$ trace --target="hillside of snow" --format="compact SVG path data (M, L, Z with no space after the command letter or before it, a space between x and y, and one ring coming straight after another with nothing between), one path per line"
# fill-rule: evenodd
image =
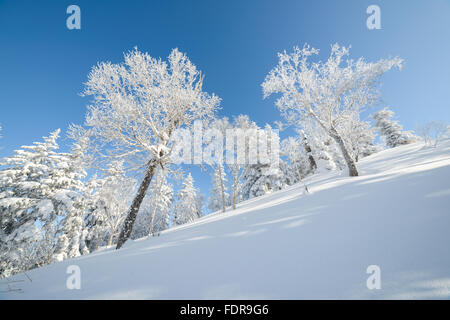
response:
M450 298L450 139L440 143L437 148L425 147L420 143L389 149L361 160L358 165L361 176L354 178L347 177L345 172L333 172L316 175L304 180L309 192L300 184L278 192L241 203L236 210L206 216L193 223L165 231L158 237L145 238L129 243L121 250L108 249L27 272L28 277L23 273L0 281L0 299L267 299L399 299ZM66 289L67 269L68 265L79 265L81 272L81 290ZM371 265L378 265L381 271L381 289L368 290L366 268Z

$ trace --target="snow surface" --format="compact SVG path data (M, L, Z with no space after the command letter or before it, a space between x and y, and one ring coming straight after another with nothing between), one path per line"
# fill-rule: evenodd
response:
M304 179L311 193L305 195L303 184L241 203L236 210L209 215L192 223L162 232L160 237L145 238L129 243L119 251L110 248L27 272L31 282L23 273L0 281L0 299L285 299L405 299L450 298L450 140L445 140L436 148L427 148L418 143L383 151L361 160L358 166L361 177L347 177L345 172L329 172ZM70 290L66 288L68 265L78 265L81 270L81 290ZM369 265L378 265L381 269L381 290L369 290L365 283L370 275L365 272Z

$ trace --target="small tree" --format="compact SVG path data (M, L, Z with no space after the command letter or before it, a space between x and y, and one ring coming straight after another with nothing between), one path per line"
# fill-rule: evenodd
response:
M347 125L348 125L346 140L348 146L350 146L353 159L358 163L359 159L370 155L374 153L378 150L374 143L375 136L374 129L371 127L369 122L364 121L360 121L359 118L355 118L348 121Z
M198 192L194 185L194 181L190 173L189 173L182 183L182 188L177 196L179 200L175 203L174 210L173 224L179 225L194 221L196 219L200 216L199 212L198 203Z
M229 196L227 192L225 171L224 170L224 166L220 163L218 163L215 168L212 174L212 187L208 207L212 211L216 211L221 209L224 213L226 210L226 206L229 201Z
M233 118L232 128L238 132L244 132L243 137L236 137L236 140L243 139L244 150L239 150L238 143L234 144L234 136L232 137L233 141L230 141L230 137L227 136L227 148L233 148L232 153L238 155L230 162L227 161L227 166L229 167L232 178L232 186L231 203L233 210L236 209L236 204L242 200L242 179L246 174L247 170L250 170L250 165L244 161L249 158L250 150L250 141L248 141L248 146L246 145L247 141L245 141L246 137L250 140L255 137L251 137L252 133L259 129L256 123L250 119L248 115L241 115ZM243 152L240 158L245 158L243 163L239 161L239 152ZM248 136L249 132L251 136Z
M351 176L358 176L357 168L340 131L345 121L355 113L359 113L361 109L373 103L378 98L377 81L382 74L394 67L401 68L402 60L398 58L383 60L373 63L366 62L361 58L357 60L344 60L349 54L349 49L335 44L327 61L314 63L307 60L312 56L318 54L318 50L305 45L302 49L295 47L293 53L279 53L279 63L267 76L262 85L264 98L274 93L281 93L282 95L275 103L289 123L299 125L300 120L304 118L318 123L330 137L336 141L344 157Z
M142 236L150 235L168 228L171 209L173 201L173 187L167 180L167 170L160 170L158 174L150 186L149 193L144 201L145 201L145 210L141 210L138 217L140 224L141 232Z
M121 227L126 216L136 184L135 180L126 176L123 170L122 163L117 161L111 163L104 178L97 180L97 187L92 197L95 208L92 213L97 221L100 228L98 234L98 246L106 234L108 238L106 245L108 246L112 245L113 241Z
M440 140L446 136L450 131L450 127L446 123L442 121L438 122L435 121L431 121L417 128L418 133L421 135L426 145L436 147Z
M225 149L222 147L226 146L227 131L233 127L230 125L228 118L225 117L220 119L215 119L210 125L213 131L205 137L204 136L205 143L210 145L214 151L214 156L205 157L203 160L207 162L212 168L212 187L210 199L208 206L210 210L215 211L221 209L223 213L226 211L226 207L229 202L229 196L227 192L226 181L227 183L226 173L223 161L225 157L224 153Z
M387 108L385 108L373 114L372 117L375 121L375 127L384 141L387 147L392 148L397 146L411 143L417 141L417 138L409 131L402 131L403 127L397 121L392 119L395 113Z
M11 274L67 258L79 255L82 223L81 217L84 210L84 186L82 179L86 176L79 160L83 157L83 151L80 145L74 145L71 153L57 153L58 146L57 141L60 129L51 133L49 137L44 137L44 142L36 142L31 146L22 146L12 157L8 157L2 160L0 171L0 274Z
M283 171L284 177L286 184L291 185L300 182L305 175L311 172L311 163L309 162L309 158L301 142L302 138L298 136L296 137L289 137L283 140L281 144L282 156L286 157L286 162L283 162Z
M175 49L170 54L167 62L150 57L147 53L142 53L135 49L125 55L125 62L121 64L101 63L94 67L89 75L84 94L93 97L93 105L89 106L85 122L88 127L93 149L105 160L116 159L123 159L131 170L144 169L144 176L130 207L117 243L118 250L130 236L137 213L158 166L165 167L170 161L170 144L173 143L172 136L176 128L190 126L194 120L212 117L221 100L216 96L202 92L203 76L184 54Z

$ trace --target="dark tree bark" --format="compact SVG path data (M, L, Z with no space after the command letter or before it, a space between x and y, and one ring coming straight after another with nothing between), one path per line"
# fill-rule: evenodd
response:
M355 162L348 152L348 151L342 138L339 134L336 129L332 127L330 130L330 134L333 139L337 142L340 148L348 167L349 171L349 176L359 176L356 166Z
M150 161L148 166L143 180L133 201L123 225L121 232L119 236L117 244L116 249L120 249L124 243L128 240L131 234L136 217L142 202L146 194L151 181L156 171L158 163L155 161Z

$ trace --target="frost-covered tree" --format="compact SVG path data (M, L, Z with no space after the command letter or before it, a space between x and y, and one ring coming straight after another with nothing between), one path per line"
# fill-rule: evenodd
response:
M298 131L303 138L302 143L311 151L307 152L310 165L309 168L309 173L313 173L331 170L340 170L346 167L345 161L339 148L336 143L323 129L320 125L312 121L302 121L302 129Z
M310 173L314 172L317 168L317 164L315 159L310 145L308 141L308 138L304 130L299 129L299 134L301 137L301 143L305 151L308 158L309 164L309 168L308 173Z
M191 222L198 218L200 214L198 206L198 190L194 186L194 181L190 173L183 181L182 188L177 195L177 201L174 206L173 225L179 225Z
M3 159L1 164L0 177L0 237L1 273L6 275L50 263L55 260L59 260L79 255L80 245L80 217L83 213L83 180L85 173L80 164L81 151L74 147L72 153L57 153L58 146L57 141L60 130L58 129L42 142L36 142L31 146L24 146L15 152L14 156Z
M280 167L280 157L279 150L271 150L276 145L280 145L274 141L275 139L279 139L278 135L273 133L271 126L267 124L264 130L260 129L256 130L255 134L252 138L257 140L258 149L256 150L257 156L257 161L248 165L242 177L242 196L244 200L270 193L274 191L281 190L284 186L284 181L283 174ZM273 161L278 161L278 163L273 163Z
M185 55L176 49L171 52L167 62L152 57L135 49L125 55L125 63L115 64L102 62L93 68L88 78L84 95L93 97L93 105L89 106L85 123L89 130L89 134L93 147L106 161L119 158L124 160L131 170L143 169L144 175L137 192L130 207L117 244L117 249L121 247L131 234L136 215L158 166L165 167L170 161L170 145L173 141L173 133L177 128L190 126L194 120L212 117L221 100L213 94L209 95L202 90L203 76Z
M342 153L349 171L349 176L357 176L358 172L353 158L340 130L347 119L375 102L379 95L377 88L378 80L382 74L394 67L401 68L402 60L398 58L383 60L371 64L361 58L357 60L345 59L349 54L349 48L334 44L327 62L310 62L310 57L318 54L318 50L306 45L301 49L295 46L293 53L278 53L279 63L274 69L270 71L262 85L264 98L276 93L281 93L281 97L276 101L276 105L289 124L298 125L301 120L314 121L323 129L325 133L335 141Z
M225 213L229 200L226 183L227 183L226 173L224 165L225 154L224 153L227 140L227 133L232 127L227 117L219 119L214 119L209 126L213 129L208 131L208 136L204 137L205 144L208 145L207 152L214 152L214 155L209 155L203 158L212 169L212 188L208 208L213 211L220 210Z
M369 122L364 121L360 121L358 117L354 119L349 119L346 125L348 126L345 137L347 144L350 148L352 155L353 159L358 163L359 159L370 155L378 151L378 148L374 144L375 135L374 130L371 126Z
M203 209L205 200L203 194L199 193L197 193L196 198L197 214L198 218L202 217L203 215Z
M436 147L439 142L446 136L450 133L450 126L445 123L446 122L441 121L437 122L435 121L431 121L417 128L417 132L421 135L424 141L425 145L430 146Z
M250 169L250 164L246 162L249 157L250 151L250 139L254 139L251 134L258 129L258 125L246 115L241 115L234 117L231 127L236 131L236 137L232 136L233 142L228 135L227 140L227 149L232 148L232 152L237 155L231 162L228 158L227 161L227 165L230 171L232 179L232 183L231 204L233 209L236 209L236 205L243 199L242 188L242 179L246 173L246 171ZM243 141L244 146L244 150L238 150L238 143L239 139L246 139L247 135L249 137L249 141ZM245 161L239 161L239 157L238 152L242 152L244 153L241 158ZM242 133L242 137L238 136Z
M283 161L281 165L284 177L285 182L287 185L291 185L297 183L302 180L302 178L311 172L311 163L309 157L313 156L307 153L303 146L303 142L304 138L300 136L294 137L289 137L285 139L281 142L281 155L286 158L286 161Z
M137 182L132 178L126 176L121 161L110 162L104 178L96 180L97 186L92 196L94 208L91 214L95 221L97 238L96 249L107 238L106 245L108 246L112 245L114 239L117 238L119 231L126 217L127 211L131 202L133 193Z
M211 211L215 211L222 210L222 212L226 212L226 207L229 201L229 196L226 184L227 182L224 167L220 162L216 166L212 174L212 186L209 201L208 207Z
M173 186L167 180L167 176L168 172L164 170L160 170L155 177L152 182L149 189L149 193L144 200L137 218L133 234L133 238L138 238L154 234L155 233L169 228L171 210L173 201Z
M256 197L269 193L280 190L284 187L284 180L283 175L281 169L275 170L269 166L271 165L259 163L258 164L250 165L243 175L242 195L244 200L250 199Z
M58 215L63 217L60 222L63 229L58 231L63 237L60 241L65 245L57 244L58 249L65 248L64 253L56 251L54 254L53 260L61 261L65 258L70 258L78 256L82 253L83 247L82 241L84 224L83 219L86 209L86 194L85 185L83 181L87 174L85 170L85 162L86 141L76 141L73 145L70 153L60 153L54 156L57 160L57 165L50 176L52 188L58 192L51 198L55 209L59 212Z
M408 144L417 141L417 137L410 131L402 131L403 127L396 121L391 118L396 114L387 107L373 114L372 117L375 121L375 127L384 141L387 147L392 148L397 146L402 145Z

